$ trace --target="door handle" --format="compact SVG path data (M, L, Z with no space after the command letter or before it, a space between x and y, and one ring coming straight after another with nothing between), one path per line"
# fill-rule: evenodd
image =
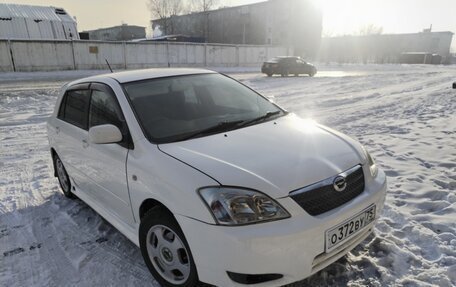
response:
M83 148L87 148L89 145L88 141L84 139L83 141L82 139L82 144Z
M58 127L55 127L55 130L56 134L59 134L60 130L60 127L56 126Z

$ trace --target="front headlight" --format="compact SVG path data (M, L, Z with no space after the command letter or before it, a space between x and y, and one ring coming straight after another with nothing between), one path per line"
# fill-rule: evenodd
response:
M367 162L368 166L369 166L370 172L372 176L372 177L376 177L378 172L378 168L373 158L367 150L363 147L363 148Z
M275 201L269 197L259 192L240 188L222 187L207 187L199 190L200 194L215 218L218 224L225 225L241 225L282 219L290 217L289 213Z

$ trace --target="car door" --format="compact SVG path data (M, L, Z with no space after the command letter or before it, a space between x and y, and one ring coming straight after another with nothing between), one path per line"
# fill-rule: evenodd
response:
M132 225L134 222L130 201L127 182L126 171L126 162L130 144L128 128L120 106L114 93L110 87L104 84L94 83L90 85L91 93L91 97L89 110L88 123L89 128L99 125L110 124L117 126L121 131L123 135L123 142L108 144L98 144L92 143L87 139L88 144L85 148L85 171L90 181L89 189L92 197L97 201L99 205L125 223Z
M300 72L300 64L299 64L297 59L295 58L290 58L290 74L299 74Z
M285 58L281 60L280 65L280 73L283 75L287 75L293 72L293 67L292 62L290 58Z
M88 113L90 101L90 95L89 84L79 84L69 88L63 96L57 117L53 122L54 135L55 145L58 155L62 161L74 185L83 190L86 188L86 183L87 179L84 175L85 163L84 156L86 141L88 134Z
M304 74L305 74L309 73L308 66L308 64L304 61L301 59L300 58L297 62L299 66L299 72L297 73Z

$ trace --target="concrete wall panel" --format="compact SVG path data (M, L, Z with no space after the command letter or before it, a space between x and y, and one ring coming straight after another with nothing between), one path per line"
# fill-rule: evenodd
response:
M0 41L0 72L9 72L13 71L11 60L10 50L8 45L8 41Z
M267 60L267 51L265 47L253 46L247 46L243 47L239 47L239 64L242 66L252 66L263 62Z
M216 45L208 44L206 50L206 65L215 67L218 66L237 66L237 46L220 45Z
M73 41L74 51L74 56L76 67L76 69L84 70L87 69L107 69L108 67L105 60L107 60L113 69L125 69L125 63L124 50L123 43L119 42L108 42L86 41Z
M186 50L187 62L188 66L204 66L205 64L205 45L197 44L187 44L186 46Z
M71 43L66 41L11 41L11 47L16 71L40 71L63 70L73 69L73 63Z
M127 69L134 69L154 67L164 67L168 66L167 49L166 43L127 43L125 47L126 49Z

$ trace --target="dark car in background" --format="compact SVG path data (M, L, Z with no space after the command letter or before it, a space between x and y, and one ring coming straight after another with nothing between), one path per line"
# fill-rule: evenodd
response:
M263 63L261 71L263 73L270 77L275 74L280 74L282 77L287 76L290 74L297 76L301 74L306 74L312 77L318 72L315 66L309 63L305 62L302 58L295 56L278 56L280 57L275 57Z

